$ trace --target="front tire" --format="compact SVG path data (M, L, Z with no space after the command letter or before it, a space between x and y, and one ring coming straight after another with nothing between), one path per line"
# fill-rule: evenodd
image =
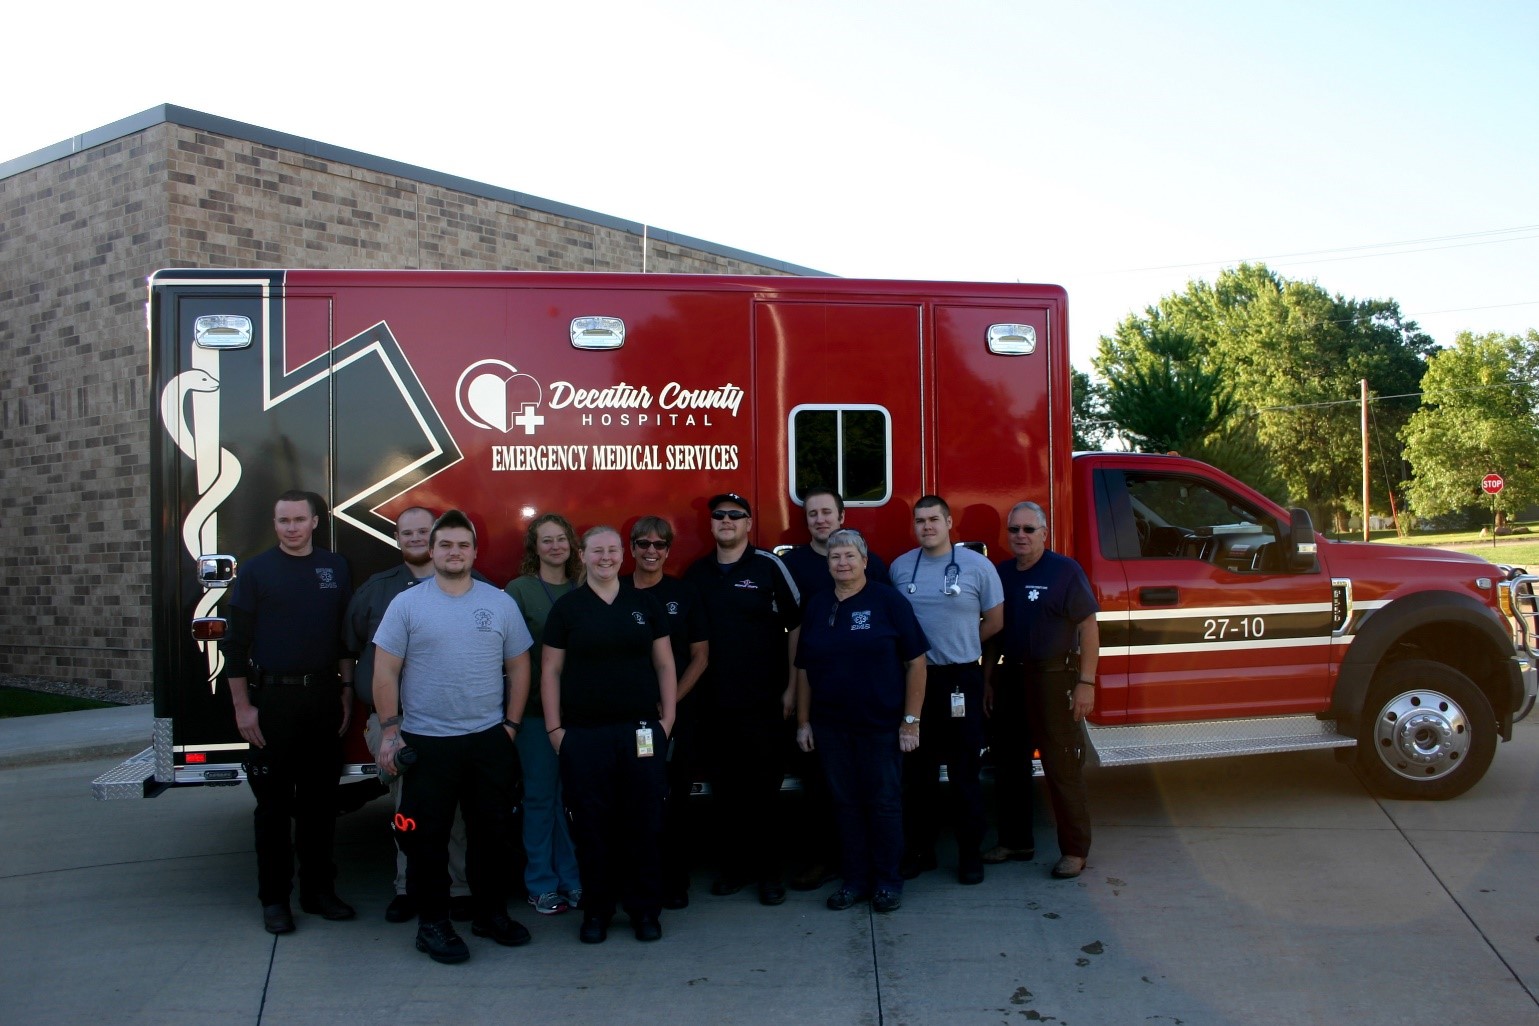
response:
M1378 793L1395 798L1441 800L1461 796L1483 777L1495 753L1497 724L1489 699L1467 676L1452 667L1429 660L1413 660L1391 664L1379 673L1369 694L1358 736L1358 764L1368 784Z

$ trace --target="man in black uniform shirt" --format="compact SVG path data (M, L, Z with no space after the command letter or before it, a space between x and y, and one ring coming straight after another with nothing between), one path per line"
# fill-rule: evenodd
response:
M777 800L792 742L788 724L795 702L795 679L792 661L799 633L800 597L793 580L779 557L748 542L753 522L748 499L726 492L709 500L716 550L694 563L683 577L702 597L708 615L710 663L706 671L706 743L712 752L713 780L723 827L720 875L710 890L717 895L733 894L757 877L760 903L778 906L785 898L781 862L782 833L777 823Z
M246 775L257 802L254 817L260 900L266 930L277 935L295 930L290 904L296 854L298 858L301 909L329 920L351 920L356 912L334 894L333 836L342 756L341 747L353 704L352 663L342 644L343 617L351 594L350 572L344 558L312 544L320 513L311 493L291 489L278 497L273 519L278 545L247 561L236 580L230 602L230 636L224 644L227 676L237 727L252 749Z

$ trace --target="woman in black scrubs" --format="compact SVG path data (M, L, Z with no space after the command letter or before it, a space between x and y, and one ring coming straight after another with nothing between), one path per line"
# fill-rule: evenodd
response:
M556 601L545 624L541 688L548 734L558 756L584 894L584 916L579 936L583 943L601 943L617 906L629 913L638 941L661 938L661 830L666 781L666 750L675 715L676 681L666 610L648 591L621 587L619 574L625 551L618 531L602 525L588 530L582 538L583 584Z

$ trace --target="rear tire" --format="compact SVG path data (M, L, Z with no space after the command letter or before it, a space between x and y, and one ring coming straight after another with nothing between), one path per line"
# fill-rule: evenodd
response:
M1393 663L1380 671L1370 691L1358 734L1358 764L1369 786L1387 797L1441 801L1463 794L1483 777L1495 754L1497 724L1489 699L1466 675L1451 667L1427 659Z

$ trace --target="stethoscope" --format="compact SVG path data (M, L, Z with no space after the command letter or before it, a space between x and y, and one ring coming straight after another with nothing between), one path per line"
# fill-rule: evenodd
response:
M944 569L942 594L949 596L959 595L961 591L958 581L959 577L959 568L954 556L955 546L950 551L952 557ZM917 576L924 550L916 550L916 556L910 582L907 586L907 593L912 595L917 593Z

